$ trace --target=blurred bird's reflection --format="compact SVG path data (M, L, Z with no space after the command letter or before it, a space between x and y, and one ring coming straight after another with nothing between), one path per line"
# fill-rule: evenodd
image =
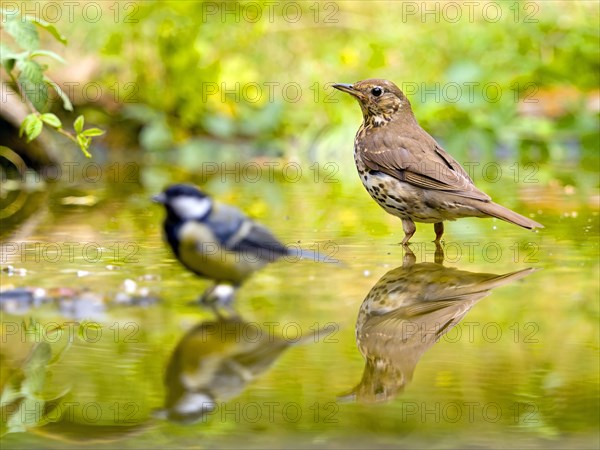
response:
M164 408L156 415L178 422L187 424L201 421L204 416L217 408L219 402L224 402L241 394L248 384L268 370L287 348L317 338L314 333L292 340L272 335L272 331L260 327L257 323L246 322L236 316L231 318L219 317L214 321L208 321L200 323L183 336L173 352L167 367L165 378L166 396Z
M356 339L359 350L365 359L365 366L361 382L344 398L366 403L382 402L396 398L412 379L416 366L423 354L451 329L460 322L474 305L489 294L492 289L515 281L529 275L537 269L530 268L502 275L469 272L447 267L437 263L415 263L414 255L408 254L403 265L388 272L373 286L360 307L356 328Z

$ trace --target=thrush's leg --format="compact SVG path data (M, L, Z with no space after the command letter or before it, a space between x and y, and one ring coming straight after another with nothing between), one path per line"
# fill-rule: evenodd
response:
M438 240L434 241L436 246L436 250L434 256L434 262L439 264L443 264L444 258L445 257L443 249Z
M443 222L439 222L434 224L434 229L436 236L436 238L434 242L439 243L444 232L444 227Z
M413 236L416 230L416 227L414 223L411 219L402 219L403 229L405 236L401 243L402 245L406 246L411 237Z

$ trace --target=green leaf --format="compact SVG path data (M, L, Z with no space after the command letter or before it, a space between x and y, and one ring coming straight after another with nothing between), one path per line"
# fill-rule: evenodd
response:
M81 134L88 137L100 136L106 133L105 132L105 131L98 128L91 128L82 132Z
M15 65L16 60L11 58L5 58L7 59L2 59L1 63L5 70L10 73L13 69Z
M46 56L54 59L66 65L66 61L59 55L51 51L45 50L37 50L33 52L31 52L30 57L42 56Z
M25 79L32 83L39 83L43 82L43 68L38 62L30 60L22 60L18 62L18 68L20 71L20 78Z
M58 31L54 25L47 22L41 19L32 17L28 19L36 25L45 29L54 37L63 44L67 45L67 39Z
M39 136L43 128L43 123L41 119L35 114L30 114L32 115L27 116L23 123L21 128L24 129L25 134L27 138L27 142L30 142Z
M47 103L48 91L43 79L43 69L41 65L35 61L29 60L17 61L17 67L20 71L18 79L22 91L33 105L38 111L43 110Z
M80 134L78 135L77 136L77 140L82 149L86 150L88 149L91 142L91 139L81 134Z
M10 72L15 66L15 64L16 60L9 58L2 60L2 67L8 72Z
M66 93L62 90L58 84L46 76L44 76L44 80L48 86L52 87L59 96L63 102L63 108L68 111L73 111L73 106L69 98Z
M33 23L27 18L12 15L10 16L6 16L4 26L5 31L14 38L15 42L22 48L28 50L35 50L39 48L39 35Z
M7 72L11 72L17 59L18 59L19 55L10 48L4 44L0 43L0 62Z
M47 114L42 114L40 117L43 122L55 128L59 128L63 125L62 124L59 118L55 115L51 113L45 113Z
M19 137L22 137L28 127L31 127L31 122L38 120L37 115L35 114L28 114L22 122L19 131Z
M81 135L83 134L78 134L77 137L77 141L82 151L86 157L91 158L91 154L88 151L89 147L91 143L91 138Z
M25 134L27 137L27 142L30 142L40 135L44 126L44 122L41 121L39 117L36 116L35 119L30 122L25 129Z
M84 117L85 116L81 115L77 117L74 123L74 129L78 135L82 132L84 123Z

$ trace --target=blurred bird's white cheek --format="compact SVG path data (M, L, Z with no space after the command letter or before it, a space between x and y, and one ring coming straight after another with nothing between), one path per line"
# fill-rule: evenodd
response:
M179 217L186 219L202 218L207 214L211 207L211 200L208 198L181 197L173 200L172 204L173 208Z

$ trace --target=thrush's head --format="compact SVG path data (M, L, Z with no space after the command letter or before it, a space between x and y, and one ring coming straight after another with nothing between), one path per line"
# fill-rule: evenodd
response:
M212 199L206 194L194 186L183 184L177 184L168 187L161 193L153 197L153 200L164 205L167 211L169 219L174 220L203 220L210 212L213 205Z
M403 115L413 116L412 110L409 101L400 89L393 83L387 80L381 79L368 79L351 84L334 84L333 87L341 91L348 93L357 99L361 107L365 123L377 127L389 122L394 117Z

